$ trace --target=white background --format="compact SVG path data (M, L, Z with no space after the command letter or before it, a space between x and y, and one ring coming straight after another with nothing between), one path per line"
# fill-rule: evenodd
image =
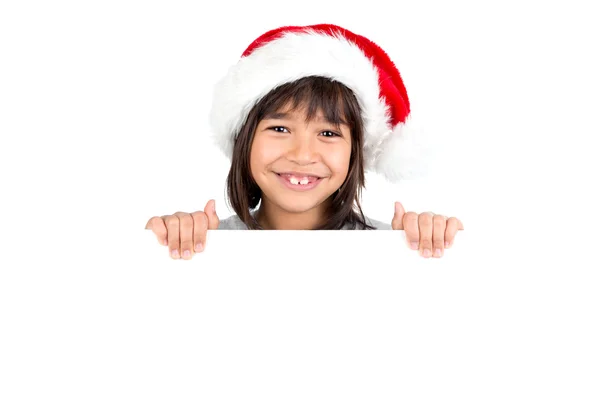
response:
M332 1L274 2L262 1L232 3L103 1L99 2L3 2L0 9L0 153L3 223L0 232L0 398L291 398L323 397L436 398L599 398L599 335L597 153L599 95L598 29L591 2L384 2L355 3ZM363 203L367 216L387 222L393 217L393 201L401 201L408 211L430 211L460 218L466 227L442 260L422 260L406 248L401 232L303 234L299 233L211 232L206 253L189 262L173 261L144 227L150 216L199 210L213 197L221 219L231 215L223 200L228 161L207 141L211 87L256 36L275 26L336 23L376 41L397 64L406 84L414 116L443 149L429 179L392 185L370 174ZM276 321L269 318L273 310L283 310ZM272 343L293 353L282 356Z

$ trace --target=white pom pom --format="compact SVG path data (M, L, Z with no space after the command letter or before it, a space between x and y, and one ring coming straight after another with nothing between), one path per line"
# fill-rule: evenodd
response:
M391 182L396 183L402 180L408 180L422 178L428 175L433 166L435 150L433 143L423 128L416 125L410 116L402 123L398 124L383 142L380 143L380 150L374 164L374 169L376 173L380 174Z

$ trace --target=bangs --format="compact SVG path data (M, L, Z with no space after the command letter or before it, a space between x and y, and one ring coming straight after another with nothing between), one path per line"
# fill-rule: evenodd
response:
M361 117L352 106L351 100L356 105L356 99L353 92L344 85L336 81L323 77L306 77L293 82L282 85L270 92L265 98L258 116L259 121L284 111L296 111L301 110L305 112L306 122L311 121L319 111L323 112L323 117L330 123L338 127L342 124L348 125L352 132L356 127L356 120Z

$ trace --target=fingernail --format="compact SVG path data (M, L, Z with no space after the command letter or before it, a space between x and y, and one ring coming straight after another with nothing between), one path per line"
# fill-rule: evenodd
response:
M197 243L195 247L195 251L197 252L201 252L203 247L201 243Z
M163 245L166 245L164 246L168 245L168 243L166 239L163 241Z
M411 242L411 244L410 245L413 250L417 250L418 248L418 242Z
M190 252L189 250L185 250L183 253L183 257L186 258L190 257Z
M179 251L175 249L174 251L173 249L171 253L173 258L177 258L179 257L178 252Z
M436 249L435 252L435 256L437 257L441 257L441 251L440 249Z
M423 254L423 256L427 258L431 256L431 251L428 249L424 249Z
M452 243L447 241L445 243L445 247L448 248L450 248L452 245Z

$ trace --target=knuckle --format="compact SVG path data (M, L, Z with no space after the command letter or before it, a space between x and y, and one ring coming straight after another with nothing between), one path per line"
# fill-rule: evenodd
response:
M432 228L433 224L431 219L419 219L419 223L418 221L419 226L421 229L425 229L425 231L430 231Z
M435 215L433 218L433 220L434 224L439 225L444 225L446 222L446 220L444 216L442 215Z
M179 226L179 219L177 216L173 215L169 215L169 216L164 217L165 224L168 228L177 227Z
M179 221L180 227L186 230L194 228L193 227L193 220L190 214L181 214L183 215L179 216Z
M417 214L414 212L409 212L404 215L404 221L407 223L412 223L417 222L418 218L418 214Z
M432 217L430 213L422 213L418 215L419 222L430 222L432 219Z
M433 225L437 231L441 231L445 230L447 225L444 219L434 219L433 221Z

